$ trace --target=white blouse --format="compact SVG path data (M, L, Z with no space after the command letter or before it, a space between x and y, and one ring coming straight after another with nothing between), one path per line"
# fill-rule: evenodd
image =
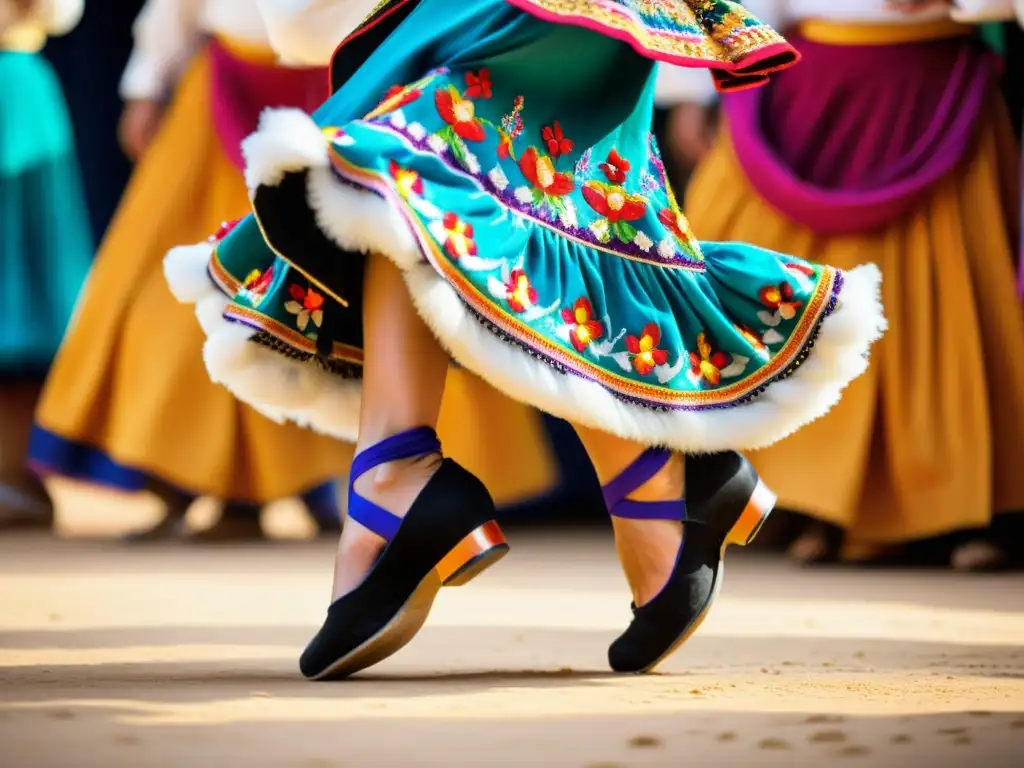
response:
M122 98L162 98L173 86L184 67L200 48L207 36L219 34L249 43L272 47L278 54L283 64L293 66L323 66L328 64L337 45L368 16L380 0L148 0L135 23L135 47L121 82Z
M14 3L9 0L0 0L0 33L14 25L35 26L47 35L58 36L70 32L79 22L84 10L84 0L34 0L25 16L18 16Z
M282 62L294 66L315 66L328 64L336 48L379 4L379 0L256 0L268 29L271 44L280 57Z
M996 7L1000 8L998 18L1013 18L1013 3L1024 8L1024 0L956 0L956 8L951 9L943 0L939 0L913 13L904 13L890 8L884 0L744 0L743 5L759 18L782 32L794 24L809 19L840 22L897 24L902 23L915 23L953 16L963 21L996 18L993 14ZM714 99L715 91L710 74L706 70L661 65L655 100L661 106L669 106L685 101L708 103Z
M208 36L220 34L252 44L269 47L269 40L255 0L147 0L134 25L134 48L122 77L120 91L124 99L161 99L171 90L186 65L201 47Z

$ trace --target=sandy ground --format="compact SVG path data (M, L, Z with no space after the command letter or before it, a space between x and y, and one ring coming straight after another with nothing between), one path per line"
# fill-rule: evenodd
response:
M732 556L722 597L702 631L654 676L618 678L606 672L605 647L628 619L628 598L607 537L601 532L511 535L512 555L469 587L444 591L427 626L409 647L371 671L345 683L311 684L299 679L295 659L325 611L332 554L331 544L282 541L260 547L201 549L180 546L133 549L89 537L147 516L110 500L62 519L63 541L36 535L7 535L0 544L0 766L293 766L300 768L391 766L540 766L582 768L721 765L1024 766L1024 578L844 570L799 571L761 556ZM302 534L294 511L284 510L272 523L282 536Z

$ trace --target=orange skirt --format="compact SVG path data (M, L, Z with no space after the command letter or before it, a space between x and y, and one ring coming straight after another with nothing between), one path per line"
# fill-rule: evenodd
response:
M1008 239L1007 217L1018 215L1017 168L1020 153L995 93L971 153L953 174L942 180L910 215L875 233L826 238L792 222L767 205L751 187L735 157L728 132L723 130L711 154L695 172L686 200L686 211L700 240L740 240L846 269L874 261L883 272L883 301L891 328L873 350L870 370L847 389L841 402L826 416L778 444L750 455L767 483L780 495L780 505L846 528L852 549L897 543L988 525L994 512L1024 510L1024 319L1015 291L1014 246Z

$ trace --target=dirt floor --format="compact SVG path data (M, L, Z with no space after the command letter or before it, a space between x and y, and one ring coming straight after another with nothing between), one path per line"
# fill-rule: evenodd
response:
M847 765L854 766L1024 766L1024 577L824 569L802 572L763 556L732 556L722 597L702 631L654 676L618 677L606 672L605 648L629 617L628 598L607 535L595 532L511 536L513 551L499 566L468 587L444 591L426 628L411 645L390 660L346 683L312 684L300 680L295 660L326 609L333 546L288 540L244 548L130 547L85 537L126 526L129 517L113 501L62 521L63 541L33 534L0 537L0 767L9 768L60 766L289 766L309 768L390 766L624 768L647 766ZM282 513L271 524L282 535L298 535L297 518Z

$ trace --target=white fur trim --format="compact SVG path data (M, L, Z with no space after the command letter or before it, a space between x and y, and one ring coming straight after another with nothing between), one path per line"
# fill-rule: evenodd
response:
M204 327L208 335L203 351L204 360L211 380L224 386L241 401L276 422L290 421L332 437L354 443L358 434L359 403L361 392L361 380L347 380L318 368L312 363L289 359L280 353L252 341L253 330L245 325L227 320L221 314L217 323Z
M454 289L422 256L409 225L385 199L338 183L322 162L308 162L308 201L323 232L343 249L384 253L401 269L418 311L455 359L508 395L553 414L645 444L664 445L687 453L759 448L775 443L826 412L837 402L843 389L866 369L868 349L886 328L880 301L880 273L873 264L848 271L838 305L824 321L810 356L788 378L774 383L750 403L720 410L660 412L622 401L598 383L578 376L560 373L497 336L478 322ZM246 328L239 328L230 337L217 331L207 342L206 357L211 374L248 403L261 402L296 413L302 406L305 420L330 434L339 434L335 426L339 420L353 427L358 421L358 387L354 386L335 398L331 410L318 407L330 387L312 374L330 375L307 366L284 374L288 361L276 353L247 342ZM256 145L250 145L249 159L256 162L266 178L279 180L284 171L299 168L279 164L280 154L257 158ZM269 131L278 124L265 117L260 129L267 132L265 146L277 147ZM305 117L304 140L312 141L311 120ZM258 353L272 356L277 373L273 373ZM298 128L285 141L298 140ZM343 419L341 407L351 409Z
M207 265L213 249L208 243L178 247L168 253L164 261L165 275L173 293L182 303L194 303L196 316L207 338L202 352L211 381L224 386L240 400L276 423L292 421L321 433L353 443L358 433L358 416L361 382L344 380L317 368L314 364L290 359L251 340L255 332L245 325L227 320L223 314L230 300L209 276Z
M286 108L282 109L267 109L261 114L258 129L242 142L242 152L246 162L245 175L246 183L251 192L261 185L274 186L279 185L286 172L300 170L311 167L324 167L328 166L327 140L318 126L308 115L299 109Z
M214 248L208 243L201 243L193 245L172 248L163 259L164 275L172 293L180 303L194 303L210 293L211 289L217 290L208 273L208 265Z

